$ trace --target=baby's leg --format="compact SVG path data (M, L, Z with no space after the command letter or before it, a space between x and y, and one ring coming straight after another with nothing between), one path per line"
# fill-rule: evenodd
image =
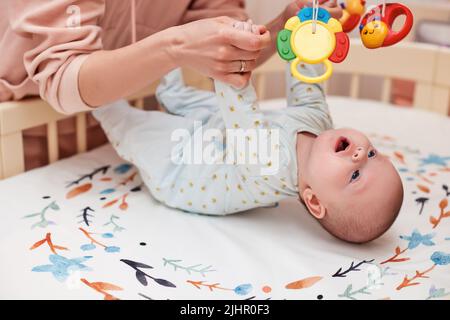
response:
M151 172L151 166L156 163L151 159L156 159L165 155L170 155L172 145L180 142L172 139L172 134L177 130L182 129L191 130L193 121L187 118L176 116L161 112L155 111L147 111L141 110L131 107L127 101L123 100L119 100L111 104L98 108L92 112L93 116L99 121L109 140L121 157L133 163L141 168L146 168L144 172ZM170 163L170 156L167 156L167 162Z
M217 99L216 95L212 92L196 89L185 85L184 81L183 81L181 69L176 69L165 76L158 87L156 92L156 96L162 107L166 109L169 113L205 122L214 114L219 111Z

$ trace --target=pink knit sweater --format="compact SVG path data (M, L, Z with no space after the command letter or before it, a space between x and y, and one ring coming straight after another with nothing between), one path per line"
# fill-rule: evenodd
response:
M31 0L0 0L0 101L19 100L28 95L39 95L53 106L59 112L70 114L89 109L80 96L78 88L78 74L81 66L90 53L99 50L120 48L166 28L204 18L226 15L241 19L245 19L244 0Z

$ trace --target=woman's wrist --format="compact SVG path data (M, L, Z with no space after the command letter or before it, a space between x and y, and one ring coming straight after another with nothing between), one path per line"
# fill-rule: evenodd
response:
M182 50L183 44L185 43L185 39L182 35L182 30L179 26L175 26L167 29L160 33L164 33L163 37L164 41L163 48L170 62L171 70L182 66L182 55L183 57Z
M174 33L168 30L156 33L131 45L117 49L108 51L104 50L92 53L83 63L79 71L78 80L80 95L85 103L92 107L97 107L128 96L134 93L157 80L172 70L178 67L177 61L177 55L171 52L170 48Z

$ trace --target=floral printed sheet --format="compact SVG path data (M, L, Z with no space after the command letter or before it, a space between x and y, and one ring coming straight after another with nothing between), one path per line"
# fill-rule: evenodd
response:
M398 221L383 237L367 245L346 244L328 235L307 213L297 201L289 200L272 207L225 217L200 216L165 208L150 197L134 167L121 160L109 146L0 182L0 299L45 299L449 299L450 292L450 120L430 113L393 108L378 103L331 97L330 103L336 126L351 126L366 132L381 151L390 156L400 172L405 185L405 202ZM263 103L266 108L282 107L282 100Z

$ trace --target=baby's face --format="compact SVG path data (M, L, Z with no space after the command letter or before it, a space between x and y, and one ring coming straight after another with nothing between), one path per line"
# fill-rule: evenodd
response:
M395 169L387 157L379 153L366 136L360 132L352 129L328 130L317 137L312 147L308 162L303 174L306 182L318 197L323 205L328 208L341 204L358 212L378 201L384 201L386 193L398 186L398 175Z

